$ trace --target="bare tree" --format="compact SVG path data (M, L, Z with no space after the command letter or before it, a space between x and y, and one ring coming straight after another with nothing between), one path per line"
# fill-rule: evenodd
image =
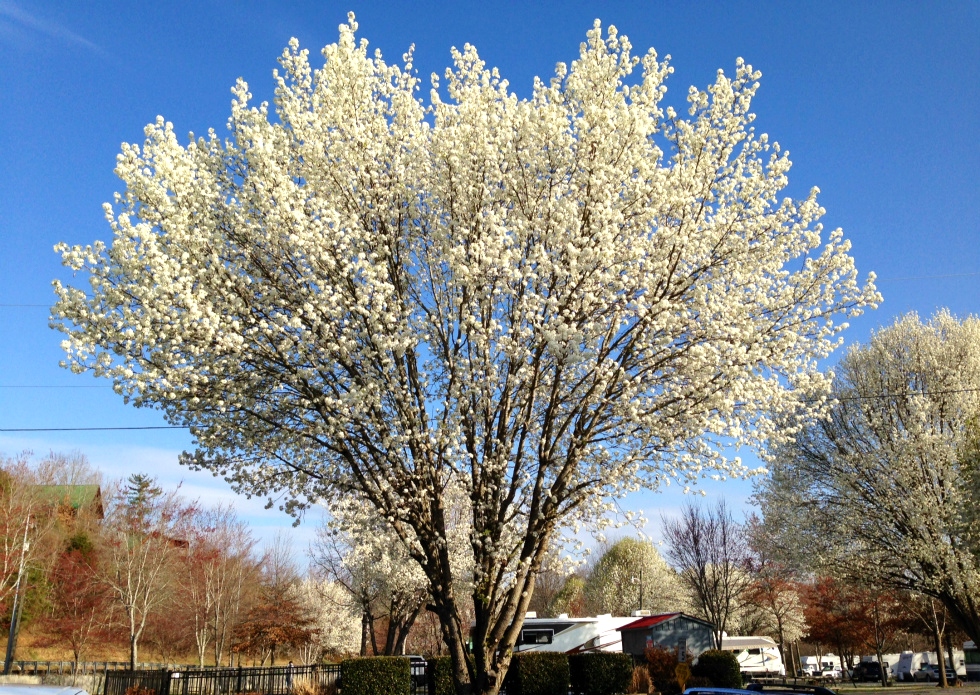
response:
M134 474L128 479L126 488L118 487L109 498L110 503L106 520L107 531L103 548L103 579L110 589L128 630L130 667L135 668L138 655L138 646L150 615L167 601L175 580L174 571L177 560L186 550L189 517L192 511L174 492L164 493L150 477Z
M236 631L236 651L260 657L263 664L268 660L274 666L277 654L285 650L300 648L314 638L316 631L314 621L307 610L300 592L300 577L288 537L280 532L263 556L257 600Z
M667 542L666 556L679 572L682 581L688 588L695 611L714 625L713 635L716 648L721 648L722 635L751 583L749 571L750 555L743 527L734 520L724 501L719 501L715 507L706 509L692 505L685 506L678 520L663 519L665 538Z
M255 540L246 524L240 520L230 506L218 506L201 512L196 516L191 538L186 567L181 582L191 610L199 663L203 666L208 647L212 645L215 664L219 665L229 637L237 622L243 596L243 585L246 579L257 574L259 562L252 556Z

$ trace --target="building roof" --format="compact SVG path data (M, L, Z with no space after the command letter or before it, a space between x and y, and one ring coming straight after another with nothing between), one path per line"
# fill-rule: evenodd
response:
M80 485L37 485L40 495L56 505L67 504L73 516L82 508L93 510L100 519L105 517L100 485L96 484L84 484Z
M66 501L72 508L77 509L101 501L101 493L100 486L96 484L89 484L85 485L39 485L38 488L42 495L50 500L59 502Z
M730 636L724 635L722 639L722 649L727 650L742 649L765 648L778 648L777 644L773 639L763 636Z
M713 624L699 618L685 614L681 612L671 613L642 617L632 622L616 629L621 631L630 630L638 630L647 629L656 625L678 618L682 618L703 624L713 630L714 628Z

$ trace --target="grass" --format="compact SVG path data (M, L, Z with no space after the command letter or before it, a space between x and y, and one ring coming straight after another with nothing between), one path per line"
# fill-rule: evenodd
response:
M860 695L937 695L941 693L948 693L952 695L980 695L980 682L967 682L942 690L934 683L915 683L897 682L888 687L882 687L879 683L857 684L845 683L829 686L835 691L841 693L860 693Z

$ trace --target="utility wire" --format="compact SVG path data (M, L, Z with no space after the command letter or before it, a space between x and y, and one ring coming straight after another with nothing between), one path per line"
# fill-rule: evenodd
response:
M942 279L965 277L971 277L980 275L980 272L972 272L968 273L947 274L935 275L912 276L898 277L890 277L876 278L875 282L884 281L912 281L919 280Z
M170 426L143 426L121 427L75 427L53 428L0 428L0 432L48 432L71 431L121 431L144 430L166 430L189 429L190 425ZM980 392L980 388L966 388L937 391L930 391L910 392L899 394L876 394L864 396L848 396L836 398L827 398L831 400L846 401L902 398L913 396L925 396ZM745 406L747 403L735 403L736 407Z

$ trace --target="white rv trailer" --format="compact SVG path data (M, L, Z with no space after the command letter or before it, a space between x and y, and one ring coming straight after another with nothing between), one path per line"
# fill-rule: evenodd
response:
M636 617L615 617L609 614L580 618L569 618L567 614L563 614L556 618L538 618L531 613L525 620L515 651L519 652L532 651L542 651L572 653L599 652L622 652L622 635L618 628L635 621Z
M735 654L743 674L752 677L766 677L785 676L786 672L778 646L771 638L759 636L729 636L725 635L722 639L721 649Z
M891 668L892 675L899 681L913 681L913 674L923 666L928 664L937 665L939 661L935 653L931 651L919 652L904 651L900 654L894 667ZM943 654L946 668L952 668L956 673L958 677L968 677L968 669L965 664L965 653L955 648L953 652L954 664L948 664L948 654ZM980 672L977 677L980 679Z
M801 667L805 675L812 676L817 676L827 669L840 671L842 667L841 658L831 653L820 655L821 656L801 656Z
M974 681L980 681L980 650L973 641L968 641L964 643L963 651L964 655L964 674L967 680Z

